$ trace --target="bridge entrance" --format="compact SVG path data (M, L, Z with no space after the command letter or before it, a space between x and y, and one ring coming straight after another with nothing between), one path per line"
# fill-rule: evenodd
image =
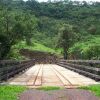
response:
M98 82L96 82L96 81L86 77L77 73L62 67L54 64L37 64L33 66L25 72L23 74L16 76L12 79L8 80L8 83L14 85L25 85L31 87L46 86L58 86L70 88L81 86L94 84L98 84Z

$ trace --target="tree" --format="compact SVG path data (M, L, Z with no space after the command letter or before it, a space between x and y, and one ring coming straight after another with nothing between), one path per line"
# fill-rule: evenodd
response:
M13 44L14 44L20 40L24 37L24 31L25 27L23 23L24 21L22 20L23 18L22 14L17 14L16 12L12 11L10 11L7 7L6 9L5 7L1 9L0 12L0 59L2 59L6 57L10 50Z
M0 53L0 59L2 59L6 57L10 50L12 45L16 43L17 40L19 40L19 36L21 38L23 34L23 32L21 31L17 32L16 28L19 27L18 29L19 31L22 27L21 23L20 22L18 26L17 24L18 24L16 21L16 16L17 16L14 12L10 11L7 10L9 9L2 9L0 13L0 50L1 48Z
M34 34L35 30L36 32L37 25L37 21L38 21L36 17L35 16L28 13L24 14L23 25L24 23L24 34L26 41L27 45L31 45L31 39Z
M60 30L58 35L58 39L57 43L59 47L63 48L64 59L67 59L68 55L68 51L69 47L71 47L75 40L75 36L76 36L74 32L73 31L73 27L72 26L68 24L64 24Z

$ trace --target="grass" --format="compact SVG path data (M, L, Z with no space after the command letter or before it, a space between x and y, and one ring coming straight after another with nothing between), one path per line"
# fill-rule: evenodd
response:
M13 59L19 59L20 60L26 58L24 57L19 54L19 50L22 49L27 49L35 51L39 51L46 52L54 54L60 55L60 51L62 50L55 50L51 48L45 46L35 41L33 41L31 46L28 46L25 41L21 41L21 42L13 46L12 47L8 57L12 58L11 59L15 58Z
M61 87L51 86L47 86L43 87L40 87L36 89L38 90L49 91L54 90L58 90L63 89Z
M29 89L23 86L19 86L5 85L0 85L0 100L18 100L19 95L26 90L27 90ZM62 88L58 87L46 86L48 87L42 87L36 89L38 90L42 90L47 91L54 90L58 90Z
M27 49L40 51L47 52L55 53L55 50L45 46L36 42L33 42L31 46L26 45L26 42L25 41L21 41L21 42L17 44L14 46L13 47L13 48L20 49L24 48Z
M19 94L26 90L28 88L21 86L15 86L5 85L1 85L0 88L0 100L18 100L18 98Z
M73 55L81 59L96 59L94 60L100 59L100 36L96 36L92 37L84 41L81 41L76 43L70 48L69 49L69 55Z
M88 86L80 87L80 89L83 89L92 91L95 95L100 97L100 84L98 85L92 85Z
M1 85L0 88L0 100L18 100L18 98L20 94L21 93L25 91L26 89L27 91L27 88L23 86L17 86L5 85ZM98 85L94 85L88 86L80 87L80 89L83 89L92 91L95 95L100 97L100 84ZM55 90L59 90L64 88L53 86L46 86L44 87L40 87L36 89L39 90L48 91Z

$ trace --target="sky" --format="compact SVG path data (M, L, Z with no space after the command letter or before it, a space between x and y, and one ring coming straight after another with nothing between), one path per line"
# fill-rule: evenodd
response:
M97 1L100 2L100 0L71 0L74 1L85 1L89 2L90 1L95 1L93 2ZM38 0L36 1L43 2L44 1L45 2L49 0ZM26 1L28 0L23 0Z

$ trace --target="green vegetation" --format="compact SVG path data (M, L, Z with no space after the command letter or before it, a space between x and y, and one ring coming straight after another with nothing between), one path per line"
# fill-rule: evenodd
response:
M82 87L79 88L82 89L83 89L92 91L95 95L100 97L100 84L98 85L93 85Z
M76 43L76 44L69 49L69 54L70 56L74 55L76 58L77 60L77 58L86 59L100 59L100 37L98 36L90 38L88 38L84 43L84 41Z
M22 48L31 50L35 50L40 51L40 50L46 52L56 53L54 52L56 51L52 49L41 44L34 42L31 46L27 45L26 45L25 41L23 41L13 46L13 48L15 48L22 49Z
M69 46L70 48L73 43L76 37L76 33L74 32L73 31L73 27L71 25L65 24L64 24L60 30L60 32L58 36L58 40L57 43L59 47L63 48L64 59L67 59L68 57L68 52Z
M99 42L98 38L100 38L100 2L95 2L89 3L85 1L81 2L75 1L66 0L56 1L39 2L34 0L27 0L26 2L22 0L0 0L0 59L8 59L13 58L18 59L23 59L23 57L18 54L18 50L17 48L15 52L14 46L19 46L17 45L21 43L23 46L23 42L22 44L21 41L25 42L24 47L28 47L33 50L42 50L46 52L50 51L51 52L58 52L55 54L64 54L64 58L69 58L73 59L73 55L75 59L100 59L99 54L100 56L99 45L98 46L95 41L95 44L93 38L94 38L96 39L94 40ZM64 38L63 37L62 33L66 34ZM33 44L35 44L35 46L33 49ZM78 56L74 54L78 54L79 52L79 56ZM57 41L60 39L60 42ZM59 44L59 47L56 45ZM88 46L85 45L88 44ZM36 40L37 42L34 41ZM20 57L15 57L18 56Z
M26 90L28 88L21 86L12 86L8 85L10 86L2 85L0 87L0 100L18 100L18 98L19 94Z
M46 86L44 87L40 87L36 89L38 90L42 90L46 91L55 90L59 90L63 88L52 86Z
M25 57L21 56L19 52L19 50L23 49L27 49L35 51L39 51L46 52L54 54L60 55L60 50L55 50L45 46L46 45L43 45L37 42L36 41L32 42L31 46L26 44L26 42L24 41L22 41L18 43L17 44L12 46L11 50L8 56L8 58L15 59L20 59L18 60L23 59L25 59Z

